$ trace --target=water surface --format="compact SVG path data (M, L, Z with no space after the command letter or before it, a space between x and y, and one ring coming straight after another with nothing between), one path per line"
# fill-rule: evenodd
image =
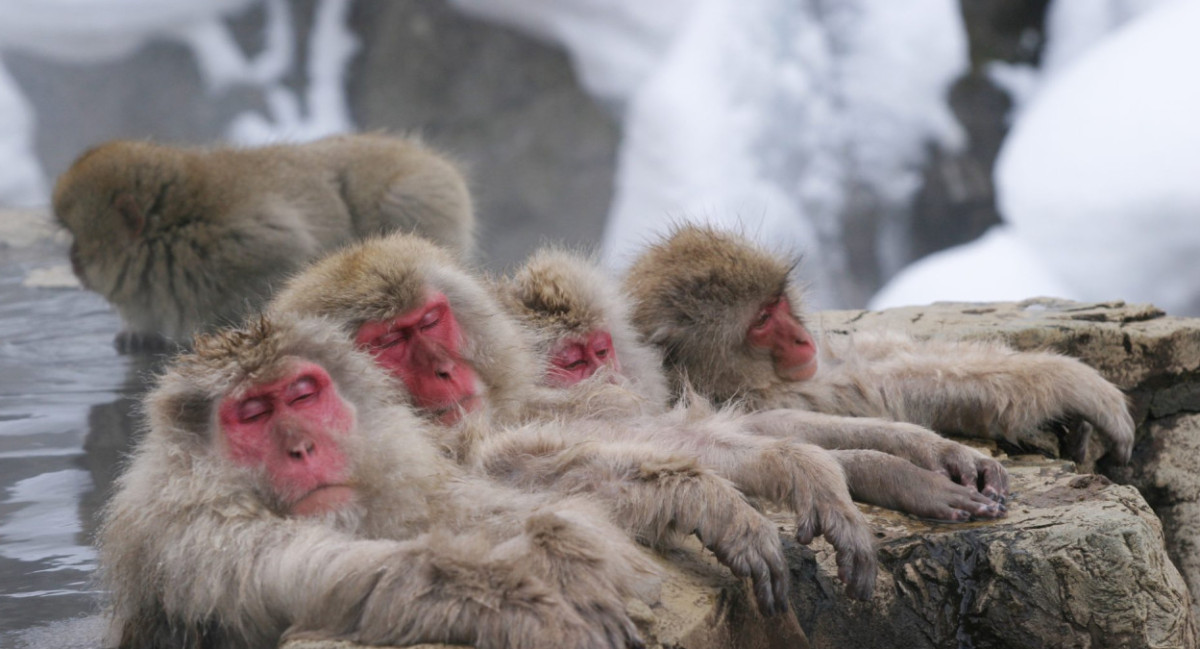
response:
M0 647L98 647L102 625L98 616L101 599L92 580L97 555L92 544L98 515L136 426L135 403L156 363L155 359L117 355L111 343L120 321L101 297L70 285L65 242L46 228L45 217L0 211L0 320Z

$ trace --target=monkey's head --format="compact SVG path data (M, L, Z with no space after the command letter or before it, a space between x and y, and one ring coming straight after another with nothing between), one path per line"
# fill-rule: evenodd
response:
M78 157L69 169L58 178L52 196L53 211L59 223L71 233L73 238L70 255L73 270L84 286L113 300L122 289L121 272L130 257L158 225L170 200L168 194L180 174L183 162L182 152L144 142L114 141L90 149Z
M326 317L336 323L358 346L373 356L377 363L403 382L415 405L440 424L452 424L485 404L500 405L516 400L516 391L534 382L536 363L518 326L504 312L482 281L468 274L447 251L418 236L400 233L361 242L328 256L290 280L269 306L269 311Z
M326 322L314 319L262 318L245 326L196 337L194 352L180 356L161 378L146 402L151 434L166 437L155 441L186 451L187 469L212 484L205 487L215 493L255 493L262 505L279 514L299 516L322 515L353 507L365 490L373 489L356 478L379 452L378 441L370 438L375 426L361 426L359 411L375 411L393 399L387 387L391 381Z
M595 261L581 254L553 248L537 250L508 280L501 282L502 296L506 307L534 337L537 349L544 358L543 383L553 387L569 387L587 379L603 369L615 380L620 376L637 385L638 391L651 401L665 403L667 394L658 351L640 342L632 327L626 302L619 293L616 282L605 275Z
M693 383L702 393L722 401L733 398L743 391L761 389L782 381L800 381L812 378L818 367L816 344L799 314L800 297L789 279L793 265L772 255L739 236L705 227L690 225L680 227L661 242L650 247L631 267L624 284L633 301L633 324L648 341L662 349L667 365Z

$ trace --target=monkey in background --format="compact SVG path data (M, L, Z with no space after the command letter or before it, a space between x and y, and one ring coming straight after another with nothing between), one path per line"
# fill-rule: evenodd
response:
M633 303L633 323L644 339L660 349L678 398L686 385L718 403L737 402L750 409L794 408L832 415L881 418L918 424L938 432L1022 444L1046 423L1076 420L1099 431L1119 461L1129 461L1135 428L1123 393L1079 360L1048 352L1016 352L1000 342L920 341L897 334L856 333L846 340L829 340L820 352L802 314L802 299L789 277L793 265L734 234L686 224L643 253L630 268L623 284Z
M431 242L409 235L395 234L346 247L319 261L294 278L275 296L267 311L326 317L402 382L413 404L440 428L447 452L473 471L521 488L591 495L611 506L617 523L644 543L657 544L678 533L693 533L736 575L751 578L761 613L768 614L786 611L788 573L775 525L747 503L741 492L750 492L792 510L797 518L797 538L805 542L822 533L837 551L840 573L852 596L866 599L873 588L877 567L872 535L864 517L851 500L839 465L821 449L794 444L768 451L731 445L720 468L701 463L692 449L663 447L653 442L651 432L691 426L690 421L634 420L624 414L625 396L614 404L606 390L570 394L536 385L541 371L524 332L499 304L492 290ZM721 429L724 424L715 418L705 424Z
M659 576L653 562L585 498L558 498L510 489L467 474L434 447L425 423L397 398L392 379L325 321L277 316L195 339L195 352L177 357L145 400L148 428L107 507L99 538L102 579L112 598L112 642L123 648L192 647L273 647L288 638L340 639L362 644L397 646L427 642L469 644L481 649L642 646L625 608L626 597L655 602Z
M628 300L621 295L617 285L590 259L568 251L545 248L534 253L510 278L495 282L505 305L533 334L544 363L543 384L567 389L587 381L609 381L622 385L662 412L667 412L670 393L658 350L640 341L629 318ZM1000 500L1007 496L1007 474L999 462L965 446L913 425L870 419L828 418L795 412L790 425L771 424L792 439L828 445L845 473L851 495L857 500L933 519L953 521L1003 516L1005 509ZM710 429L696 425L683 432L693 435L694 448L724 448L720 440L734 438L742 445L773 445L765 438L755 438L756 415L745 417L725 412L726 419L741 420L744 430L709 438ZM659 444L677 444L658 431L652 436ZM689 408L704 408L693 394ZM722 460L701 454L701 458L715 464ZM771 417L782 418L788 413L778 412Z
M56 220L74 236L69 256L75 273L85 287L103 295L117 310L124 324L114 343L121 352L160 349L189 340L193 334L221 324L233 324L262 305L280 281L325 251L366 236L398 230L420 233L465 256L472 250L475 221L471 199L462 173L445 157L413 139L376 135L335 135L310 143L248 148L189 149L136 141L113 141L84 152L58 180L52 196Z

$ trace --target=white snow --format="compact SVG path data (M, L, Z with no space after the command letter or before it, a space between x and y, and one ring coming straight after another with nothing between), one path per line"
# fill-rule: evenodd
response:
M1035 99L1015 125L997 162L996 179L1000 209L1015 232L1046 264L1085 299L1151 301L1170 312L1200 314L1200 274L1195 269L1200 250L1200 92L1195 66L1200 59L1200 2L1173 2L1136 20L1096 46L1053 80Z
M466 14L514 27L530 35L560 45L568 52L583 88L600 100L620 112L628 100L663 59L675 35L699 0L451 0L451 4Z
M283 79L296 60L294 28L288 0L266 0L265 50L251 58L240 49L223 17L246 9L261 0L5 0L0 3L0 207L46 205L50 187L33 151L34 114L3 65L3 51L18 51L82 65L129 56L151 39L174 39L189 46L209 90L215 93L237 83L263 87L269 107L269 117L251 111L238 116L229 126L228 138L242 144L307 140L354 129L345 95L345 69L360 44L346 25L351 0L319 0L308 45L307 85L303 97L284 86Z
M32 108L20 93L0 58L0 206L15 206L30 207L46 203L48 184L41 168L33 153L33 136L34 116Z
M1196 84L1195 62L1200 59L1200 42L1193 37L1200 27L1200 3L1195 0L1116 0L1099 4L1091 0L1055 0L1050 9L1044 64L1018 114L997 162L995 175L999 208L1008 226L978 241L918 261L890 281L870 302L873 308L962 298L964 285L980 287L976 299L993 299L1002 294L1051 294L1079 299L1151 302L1178 315L1200 315L1200 279L1193 261L1200 256L1200 84ZM1004 292L995 291L997 281L1008 282L1013 269L1021 269ZM1032 260L1038 263L1031 285L1026 272Z
M354 129L345 93L345 72L351 58L359 49L359 40L346 26L351 0L320 0L314 15L314 23L309 39L307 66L307 84L303 102L282 83L283 74L290 68L292 61L290 30L278 39L280 43L288 42L287 51L278 56L283 60L273 70L274 77L263 78L271 117L265 117L251 110L236 117L229 129L230 139L235 142L252 145L284 141L306 141ZM271 15L280 22L289 21L285 0L269 0L269 5L278 7Z
M871 188L886 206L901 207L919 184L918 170L928 143L935 141L950 149L961 144L961 134L943 99L949 84L966 66L966 46L957 4L948 0L896 3L889 0L848 0L837 4L778 0L756 4L753 12L736 0L706 0L690 16L661 65L632 98L626 117L614 200L601 254L609 266L622 269L645 244L683 219L729 224L775 248L803 254L805 268L814 278L815 304L837 303L830 279L846 271L847 261L841 240L848 195L859 184Z
M904 269L870 300L867 308L878 309L900 306L926 304L938 301L975 302L1000 301L1017 301L1032 297L1052 297L1079 299L1078 295L1053 274L1029 247L1012 233L1011 226L997 225L973 242L935 253Z

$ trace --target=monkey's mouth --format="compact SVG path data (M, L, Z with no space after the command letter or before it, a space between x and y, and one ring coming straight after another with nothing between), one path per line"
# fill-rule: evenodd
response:
M317 516L337 510L349 503L354 499L356 492L352 486L345 484L330 484L319 486L309 492L291 505L290 513L297 516Z
M816 374L818 367L818 355L814 354L810 360L788 366L781 364L776 364L776 374L784 380L797 382L809 380Z
M478 394L470 394L452 403L439 408L434 409L430 412L440 424L449 426L455 424L461 420L464 415L476 411L482 404L482 400Z

